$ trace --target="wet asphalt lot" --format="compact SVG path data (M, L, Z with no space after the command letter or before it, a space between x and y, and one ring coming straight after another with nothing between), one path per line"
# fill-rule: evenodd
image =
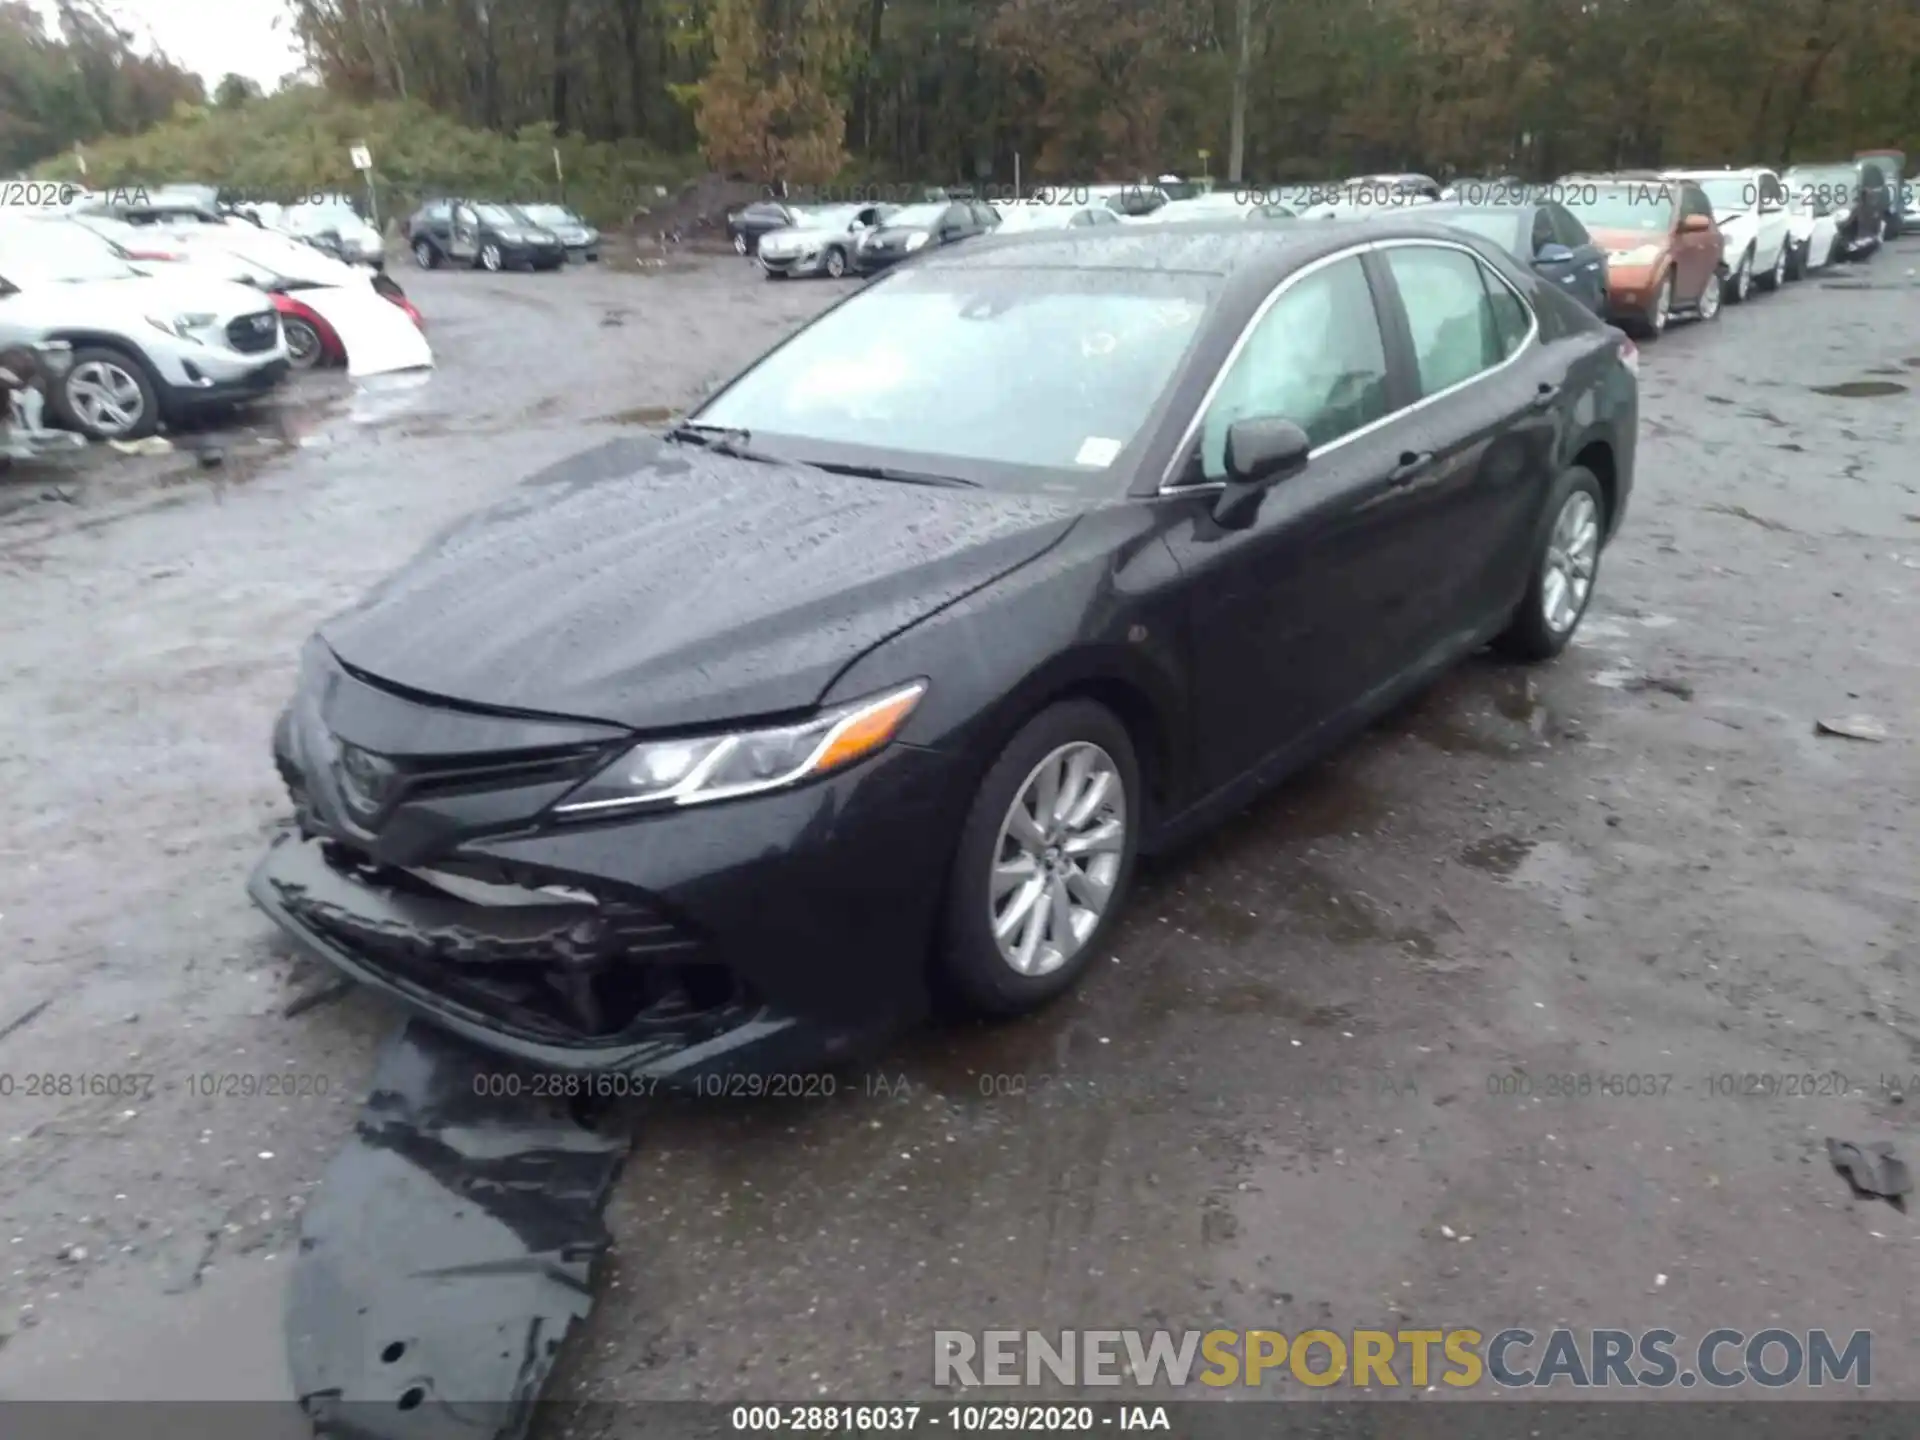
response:
M1023 1024L924 1030L825 1100L643 1102L619 1111L638 1139L608 1214L617 1252L549 1393L569 1399L895 1397L928 1393L935 1328L1468 1326L1873 1329L1877 1394L1916 1394L1920 1220L1851 1196L1824 1159L1825 1135L1915 1143L1907 1077L1920 1076L1920 843L1920 430L1920 241L1644 346L1643 432L1634 504L1575 648L1534 672L1479 659L1174 862L1148 870L1110 953L1067 1001ZM441 367L423 387L359 395L321 379L220 442L225 462L114 457L0 478L0 787L8 796L0 859L0 1138L0 1394L194 1399L280 1393L279 1295L302 1204L349 1128L394 1012L360 994L285 1013L326 984L245 901L243 877L286 808L266 748L303 637L447 522L538 467L681 405L840 292L832 282L769 284L735 260L659 272L399 275L428 316ZM1655 1075L1661 1095L1549 1095L1553 1076ZM147 1076L150 1094L28 1094L42 1076ZM302 1077L303 1099L202 1095L268 1072ZM1726 1095L1800 1074L1844 1076L1846 1094ZM1883 743L1816 735L1814 721L1861 712L1889 726Z

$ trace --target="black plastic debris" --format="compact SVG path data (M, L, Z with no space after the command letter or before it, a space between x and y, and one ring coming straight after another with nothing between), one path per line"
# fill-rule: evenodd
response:
M1884 1198L1904 1213L1906 1207L1904 1198L1912 1189L1912 1176L1905 1162L1896 1156L1890 1143L1880 1142L1861 1144L1829 1137L1826 1142L1829 1157L1835 1169L1846 1178L1856 1198Z
M303 1219L300 1251L289 1290L285 1335L295 1392L320 1436L354 1440L521 1440L564 1337L591 1310L594 1266L609 1244L601 1213L629 1140L588 1130L558 1102L533 1098L534 1081L498 1058L428 1026L411 1021L388 1044L352 1139L330 1165Z

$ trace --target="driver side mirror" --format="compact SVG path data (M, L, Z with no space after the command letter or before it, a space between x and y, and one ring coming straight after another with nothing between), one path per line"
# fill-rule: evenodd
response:
M1700 233L1712 230L1714 222L1711 217L1697 213L1686 216L1681 223L1681 232L1686 233Z
M1224 456L1227 480L1214 508L1213 519L1224 529L1242 529L1253 522L1267 488L1305 469L1312 446L1310 438L1297 423L1276 417L1243 419L1232 423L1227 432Z
M1569 264L1575 259L1574 251L1566 245L1549 241L1538 248L1535 258L1537 263L1550 265Z

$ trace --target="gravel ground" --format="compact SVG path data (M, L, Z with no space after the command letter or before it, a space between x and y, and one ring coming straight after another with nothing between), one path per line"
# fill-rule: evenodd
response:
M1576 647L1535 672L1477 660L1184 855L1150 870L1107 959L1073 997L1023 1024L923 1030L827 1101L656 1103L627 1112L638 1140L608 1214L617 1248L596 1309L549 1392L584 1399L886 1397L928 1391L934 1328L1434 1326L1873 1329L1877 1394L1914 1394L1916 1220L1851 1196L1824 1158L1825 1135L1912 1141L1907 1077L1918 1075L1920 486L1910 427L1920 362L1920 243L1909 243L1643 348L1643 439L1634 503ZM441 368L421 387L305 381L272 413L189 444L223 449L223 463L109 456L0 478L0 787L12 796L0 854L0 1179L0 1394L231 1399L280 1394L279 1294L301 1207L353 1118L393 1012L357 993L288 1015L327 978L291 954L243 897L243 877L285 807L265 743L304 636L448 522L540 466L681 406L842 292L833 282L769 284L735 260L551 275L402 274L430 321ZM1666 1076L1657 1095L1549 1094L1550 1076ZM217 1098L222 1076L299 1075L305 1098ZM1845 1092L1788 1098L1744 1078L1840 1074ZM1815 721L1862 712L1889 726L1881 743L1816 734Z

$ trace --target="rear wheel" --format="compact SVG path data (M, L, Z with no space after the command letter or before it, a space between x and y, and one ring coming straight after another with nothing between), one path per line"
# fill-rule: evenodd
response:
M415 241L412 247L412 252L417 264L423 269L432 270L438 265L439 256L436 247L427 239L423 237Z
M748 242L746 236L737 232L733 238L733 247L737 255L745 256L748 252Z
M1520 660L1541 661L1557 656L1570 640L1591 600L1599 562L1605 518L1605 498L1596 476L1578 465L1565 471L1556 487L1550 511L1553 517L1537 555L1527 588L1507 628L1494 642L1500 651Z
M1787 265L1784 277L1790 281L1798 281L1806 276L1808 269L1808 260L1811 244L1810 240L1804 245L1790 241L1787 247Z
M1035 1009L1070 988L1087 969L1123 906L1131 877L1142 810L1138 763L1128 730L1109 709L1089 699L1057 702L1022 726L984 777L962 828L948 882L941 951L946 976L965 1001L982 1012L1010 1015Z
M837 247L828 248L824 262L825 272L830 278L838 279L843 277L847 270L847 261L844 251Z

